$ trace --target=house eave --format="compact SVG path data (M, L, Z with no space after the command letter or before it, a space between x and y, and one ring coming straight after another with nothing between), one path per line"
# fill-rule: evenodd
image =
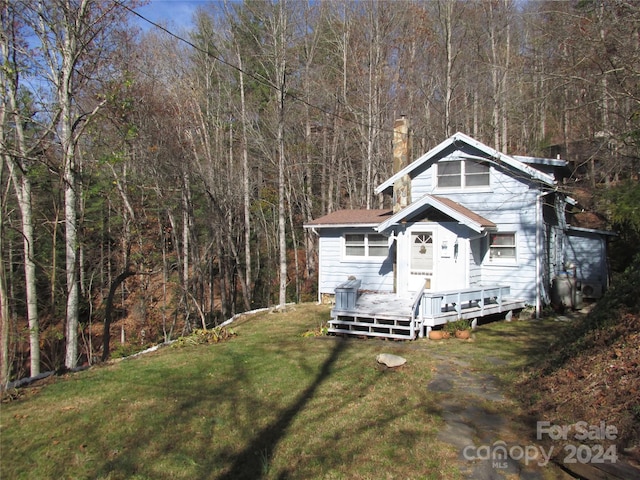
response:
M582 233L592 234L596 235L614 237L618 235L616 232L601 230L574 226L568 225L566 228L567 231L572 231Z
M374 229L380 224L376 223L341 223L339 224L304 224L303 227L304 228L316 230L321 229L340 229L351 228Z
M526 164L531 164L548 166L555 167L560 167L560 168L568 166L568 161L558 158L557 159L540 157L523 156L519 155L512 155L513 158Z

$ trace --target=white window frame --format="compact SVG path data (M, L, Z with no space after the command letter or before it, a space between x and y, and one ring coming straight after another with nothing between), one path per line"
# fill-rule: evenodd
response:
M489 233L488 257L491 264L517 264L518 254L518 239L517 232L510 231ZM500 245L493 245L494 241L493 241L496 236L500 236L504 238L510 236L513 238L513 242L508 244ZM509 250L513 250L513 255L510 254Z
M378 233L351 232L343 234L342 238L343 248L343 258L347 260L378 259L386 258L389 254L389 246L387 237ZM384 241L385 247L385 251L384 255L379 255L371 254L371 251L378 247L382 247L382 241ZM349 247L362 247L363 255L348 254ZM348 236L363 236L362 241L349 241ZM380 237L380 243L377 243L370 241L370 237Z
M462 190L485 191L489 191L491 187L491 169L490 165L480 162L468 159L451 159L449 160L442 160L436 164L435 173L435 186L437 191L457 191ZM455 177L459 179L460 183L459 185L447 186L438 185L441 177L440 166L447 163L455 163L460 163L460 174L450 174L447 176L451 178ZM487 169L487 173L467 173L467 165L470 163L486 165ZM480 185L467 185L467 181L471 175L479 176L482 175L487 175L487 183Z

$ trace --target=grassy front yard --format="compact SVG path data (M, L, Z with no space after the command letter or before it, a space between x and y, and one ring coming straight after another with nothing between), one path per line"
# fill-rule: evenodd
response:
M459 478L457 450L435 439L442 422L437 396L427 390L435 363L431 353L453 354L464 349L478 359L479 368L488 354L505 356L502 375L515 375L536 357L544 343L532 343L526 321L482 326L475 342L445 341L386 342L375 340L341 340L334 337L311 337L302 335L328 319L328 306L297 305L285 313L264 313L245 318L232 327L239 335L221 344L162 349L157 352L60 378L46 385L25 390L19 399L3 403L0 414L1 478L184 479L302 479ZM374 359L382 351L405 356L408 364L396 370L382 369ZM528 339L519 341L518 327Z

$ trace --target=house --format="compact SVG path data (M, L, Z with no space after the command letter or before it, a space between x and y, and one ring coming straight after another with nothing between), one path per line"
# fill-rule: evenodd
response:
M457 318L475 319L491 314L512 312L531 304L539 314L543 306L553 301L561 307L572 307L581 301L582 293L597 297L608 286L607 233L569 226L566 213L576 203L560 190L558 181L567 165L563 160L506 155L462 133L457 133L409 163L410 138L407 120L402 118L394 124L394 174L377 188L376 192L392 196L392 209L339 210L305 224L319 236L319 299L336 295L329 331L399 338L414 338Z

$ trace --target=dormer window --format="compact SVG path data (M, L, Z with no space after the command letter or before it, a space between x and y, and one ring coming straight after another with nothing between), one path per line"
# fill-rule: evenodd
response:
M450 161L440 161L437 165L437 187L444 189L466 189L484 187L490 186L490 176L489 165L471 160L452 160Z

